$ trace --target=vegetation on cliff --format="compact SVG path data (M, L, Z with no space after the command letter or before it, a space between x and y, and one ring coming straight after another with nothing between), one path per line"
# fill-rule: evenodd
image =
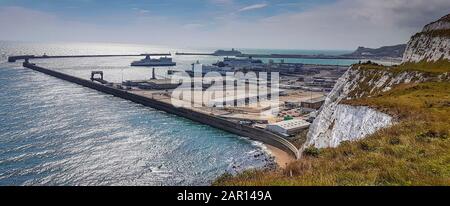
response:
M379 131L362 140L353 142L345 142L336 148L319 149L309 148L305 150L302 159L292 163L284 169L273 171L249 171L237 176L224 175L215 181L213 185L450 185L450 82L448 78L450 67L448 61L443 60L436 62L407 63L396 67L388 67L372 64L358 65L359 69L388 71L393 72L426 72L423 74L435 77L446 75L445 79L431 78L427 82L399 84L388 91L369 96L344 101L343 103L358 106L368 106L392 115L396 118L398 123L393 126Z
M444 59L440 59L437 61L429 61L423 60L419 62L415 63L410 62L406 62L399 65L389 66L389 67L374 63L370 62L370 61L365 63L357 64L353 65L354 68L358 68L363 70L386 71L391 73L396 74L403 72L420 72L425 74L434 75L434 76L439 75L443 73L450 72L450 61Z

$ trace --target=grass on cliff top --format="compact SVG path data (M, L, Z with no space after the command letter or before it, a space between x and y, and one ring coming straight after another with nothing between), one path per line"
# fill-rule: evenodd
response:
M423 119L430 118L430 122L432 120L449 121L450 99L450 82L445 81L443 82L433 82L401 84L395 87L391 90L377 95L373 97L359 98L358 99L344 100L341 103L357 106L368 106L382 112L387 113L396 117L400 120L415 119Z
M403 72L414 71L431 74L441 74L446 72L450 72L450 60L440 59L436 61L427 61L423 60L419 62L415 63L409 62L403 63L399 65L389 66L385 66L370 62L368 63L355 64L353 67L362 69L373 70L387 70L393 73L398 73Z
M248 171L235 177L224 175L215 181L213 185L450 185L450 82L429 82L425 83L401 85L386 93L373 97L347 101L347 104L372 106L396 116L399 123L389 128L383 129L362 140L353 142L345 142L336 148L320 149L308 148L304 153L304 158L288 165L286 169L281 169L277 171Z

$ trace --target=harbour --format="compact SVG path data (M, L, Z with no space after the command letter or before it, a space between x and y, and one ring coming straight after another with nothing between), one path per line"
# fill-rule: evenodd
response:
M255 128L229 121L202 113L182 108L177 108L170 104L150 98L135 94L122 90L100 84L94 82L47 69L25 61L23 64L24 67L40 72L74 83L109 94L147 106L154 108L183 117L227 131L236 134L254 139L276 147L291 155L295 158L299 157L297 148L292 144L280 136L261 129Z
M240 72L240 69L254 71L258 73L263 72L278 71L281 75L281 85L274 85L283 89L281 96L284 105L280 115L273 117L257 117L267 109L270 102L265 103L264 99L256 105L251 105L250 100L254 98L259 100L261 93L247 89L254 83L248 82L243 88L237 87L238 91L249 92L250 96L241 100L239 94L234 100L216 99L212 100L212 104L235 104L243 100L247 106L240 108L216 109L204 107L196 108L187 108L174 106L170 100L170 95L179 85L166 80L156 78L154 67L152 71L152 76L149 80L131 81L127 80L120 83L109 82L105 80L103 71L92 70L90 80L77 77L40 66L29 61L36 59L103 57L143 56L147 57L140 61L149 61L154 66L159 59L150 59L150 56L167 56L171 53L154 53L152 54L120 55L70 55L62 56L58 55L52 56L45 55L39 56L30 55L10 56L7 61L24 60L23 67L30 69L115 96L204 124L266 144L274 150L285 152L289 157L277 158L279 166L283 167L288 163L300 157L295 138L298 133L308 128L309 124L307 121L312 121L308 114L320 109L320 104L310 109L301 107L308 104L292 103L292 99L296 102L299 94L305 100L309 97L321 97L320 92L326 91L325 87L332 88L334 80L321 80L314 84L302 86L294 86L296 78L303 79L302 75L315 74L323 69L327 70L344 72L347 67L340 67L321 65L307 65L294 63L274 62L265 63L260 60L251 57L243 58L233 58L225 57L223 62L218 61L210 66L199 64L199 62L192 64L192 70L186 72L192 72L196 64L201 66L200 68L206 69L205 74L209 71L227 71ZM311 95L292 92L286 94L284 90L293 91L299 88L311 92ZM211 84L204 84L202 94L213 88ZM239 52L235 50L229 51L217 50L223 53ZM279 152L275 152L277 157L286 156ZM180 72L178 71L168 70L169 74ZM235 87L240 80L233 80ZM269 98L275 93L267 93ZM287 122L275 123L283 119ZM329 84L324 84L320 82L329 82ZM275 122L272 118L278 118ZM223 82L225 85L229 80ZM191 77L196 76L191 73Z
M247 132L257 132L274 135L297 148L300 143L296 139L296 129L279 130L265 127L277 121L283 121L284 117L308 120L308 113L314 111L302 109L300 103L312 97L322 96L328 85L313 81L312 76L333 77L346 70L347 66L332 65L334 61L318 60L319 64L290 63L277 60L270 61L248 58L224 58L213 56L194 56L172 55L177 66L167 67L134 67L129 63L138 60L134 57L145 57L147 53L167 55L171 49L133 49L122 50L127 45L121 45L117 48L107 46L93 47L89 44L82 44L78 51L64 52L52 52L52 47L43 47L30 55L22 52L7 52L17 57L22 69L15 69L10 71L29 70L33 77L24 76L22 81L9 85L16 87L41 78L42 75L75 85L80 85L87 96L82 99L87 102L84 107L94 107L88 110L89 114L96 113L94 110L127 113L120 108L109 105L117 101L127 102L131 105L141 105L151 110L154 108L162 114L173 115L173 122L179 122L166 130L162 124L167 124L167 122L156 123L160 117L154 117L144 112L139 119L148 119L152 124L143 123L136 126L126 127L126 130L139 133L155 127L154 132L140 134L141 138L148 137L164 140L165 146L155 151L151 149L140 149L141 155L128 155L129 158L137 158L151 154L165 148L172 150L182 141L191 148L203 147L197 141L207 141L207 149L198 154L188 154L197 160L182 155L186 154L184 150L174 152L172 157L165 157L156 163L150 162L151 168L142 179L129 175L138 181L148 180L143 184L158 185L164 180L163 185L182 185L186 184L203 185L223 173L235 174L253 168L273 168L274 164L283 167L296 159L295 154L266 140L254 139L245 131L232 131L205 123L156 108L155 105L147 106L139 102L134 102L112 94L78 84L24 67L21 61L25 61L27 56L40 57L28 59L28 63L49 70L64 74L99 85L161 102L170 105L170 95L175 87L168 78L172 75L181 72L190 72L199 61L206 73L210 71L217 71L224 74L228 72L243 72L252 71L257 73L271 71L280 72L280 89L284 90L280 100L281 112L274 120L259 117L260 112L266 110L266 103L226 109L201 107L188 110L228 122L225 126L236 128L251 128ZM111 95L120 100L111 99L107 101L91 102L89 97L94 90L107 96ZM201 172L208 171L206 180L197 175L188 177L181 170L190 165L201 165L195 170L187 168L186 172L196 171ZM67 102L73 102L71 93L64 92L67 87L51 87L45 90L61 92ZM0 170L0 182L15 181L22 175L14 175L7 172L2 175ZM199 129L192 128L182 134L175 131L187 126L185 122L192 122L187 124L202 128L196 135L188 135ZM42 184L46 181L38 177L30 177L20 184ZM91 180L72 180L88 185L95 181L99 184L112 184L100 179ZM87 132L109 128L109 123L99 121L97 128L86 129ZM113 125L118 129L130 124L129 119ZM159 141L151 140L145 144L151 147L160 145ZM53 132L47 131L49 138L64 131ZM176 159L189 160L178 167ZM5 67L15 67L20 65L6 62ZM108 119L117 115L98 116L102 119ZM16 164L9 163L19 170L21 161ZM99 139L108 139L112 134L106 134ZM212 84L205 84L203 89L210 89ZM175 138L176 142L168 142L167 138ZM227 102L216 98L214 103ZM51 172L49 178L61 173ZM209 158L204 164L198 159ZM172 181L164 176L177 177ZM57 118L65 119L65 112ZM104 48L109 48L108 52L100 52ZM127 53L132 55L121 56L120 53ZM86 156L91 153L75 155L76 156ZM3 56L6 61L12 56ZM53 179L48 182L56 183L57 179ZM123 184L120 179L114 184ZM242 101L237 95L235 101ZM225 59L225 67L220 66ZM95 138L99 135L93 134L91 138ZM75 116L84 117L83 113ZM152 59L162 56L154 55ZM103 165L106 170L111 167ZM299 89L303 92L292 92ZM98 169L87 169L94 172ZM189 182L180 183L183 179ZM27 91L19 94L27 95ZM290 102L294 98L297 103ZM57 100L54 104L62 104ZM128 133L125 137L132 138ZM80 93L76 96L86 96ZM239 91L245 89L237 87ZM74 135L67 135L68 139ZM137 168L136 172L143 171ZM17 135L11 136L23 138ZM113 156L112 160L118 157Z
M261 143L245 138L159 110L139 104L29 69L18 64L0 63L2 93L0 113L2 117L0 132L0 158L0 185L12 184L17 185L159 185L209 185L214 178L223 173L233 171L235 166L241 170L247 168L265 168L273 162L265 146Z
M77 0L59 1L5 0L0 3L0 186L70 186L129 186L153 186L143 196L149 202L183 202L217 204L233 201L297 200L315 189L274 189L273 186L379 186L450 185L450 95L450 0L414 0L413 4L405 0L368 2L359 0L310 1L306 0L246 1L228 0L185 1L138 0L134 1ZM101 188L106 199L123 199L123 195L113 195ZM52 190L50 197L38 196L45 201L51 200L60 189ZM88 196L99 197L92 188Z

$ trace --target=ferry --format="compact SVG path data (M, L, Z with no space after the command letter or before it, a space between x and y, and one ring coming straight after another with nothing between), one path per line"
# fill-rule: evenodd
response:
M173 62L172 59L172 58L165 57L161 57L158 59L155 58L155 59L150 58L150 55L146 55L146 56L144 59L132 62L131 65L132 66L175 66L177 62Z
M242 67L253 68L262 67L265 65L264 64L261 60L257 59L253 59L252 57L244 58L233 58L225 57L223 61L218 61L218 62L213 64L214 66L223 67L244 68Z

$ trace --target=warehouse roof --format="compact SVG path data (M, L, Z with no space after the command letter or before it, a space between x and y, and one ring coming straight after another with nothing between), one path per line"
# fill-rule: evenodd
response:
M309 126L310 124L311 123L304 121L306 120L298 119L294 119L292 120L288 120L279 122L269 125L270 126L278 126L283 128L287 130L292 129L301 128L305 128Z

